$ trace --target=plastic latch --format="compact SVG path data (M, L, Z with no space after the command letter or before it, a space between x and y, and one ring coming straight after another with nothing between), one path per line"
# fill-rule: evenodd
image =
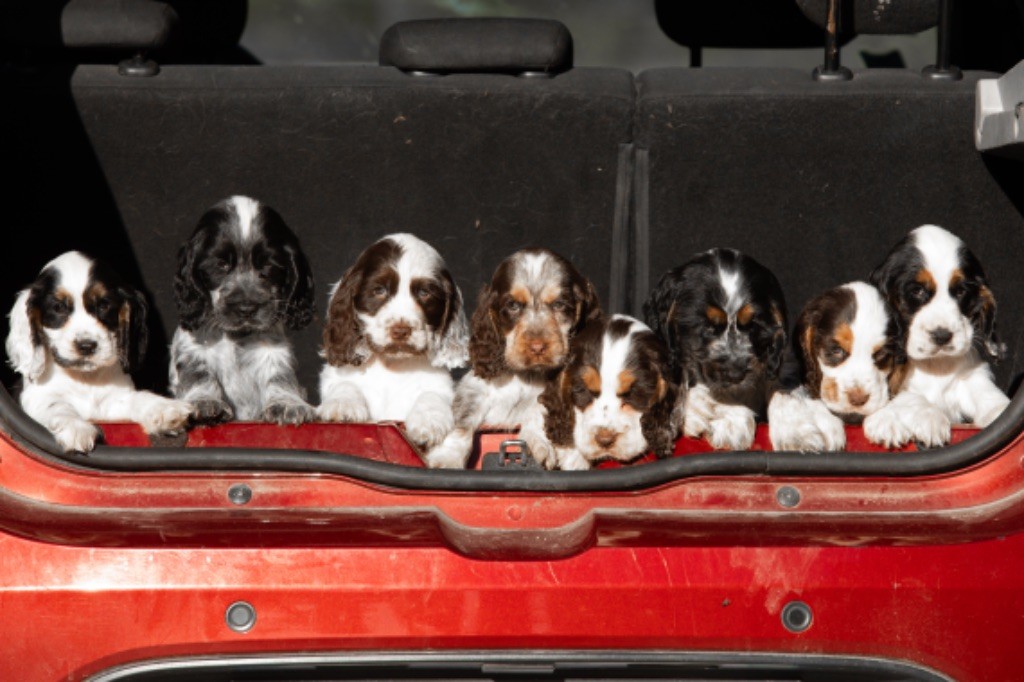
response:
M531 455L528 444L523 439L508 439L500 443L498 452L485 453L482 458L481 469L486 470L536 470L542 468Z

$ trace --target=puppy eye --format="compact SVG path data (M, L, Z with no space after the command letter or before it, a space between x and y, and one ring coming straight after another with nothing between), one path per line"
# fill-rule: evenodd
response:
M96 301L96 310L100 315L107 313L111 307L111 303L109 299L103 298Z
M70 312L70 305L66 300L62 299L53 299L51 303L51 308L55 313L62 314Z
M555 312L564 312L568 310L569 306L565 301L557 300L550 304L550 308Z
M218 270L225 273L231 270L232 266L231 262L227 259L222 258L218 259L215 265Z
M422 301L429 299L431 296L431 292L429 288L425 287L418 287L415 292L416 298Z
M516 314L522 310L523 306L519 301L514 300L510 300L505 306L505 308L509 313Z
M849 354L841 346L836 345L826 348L824 354L826 359L837 364L845 360Z
M914 283L909 286L907 292L909 298L915 301L922 302L927 299L929 292L926 287L918 283Z
M383 285L375 285L371 291L371 294L376 297L385 297L388 293L388 289Z

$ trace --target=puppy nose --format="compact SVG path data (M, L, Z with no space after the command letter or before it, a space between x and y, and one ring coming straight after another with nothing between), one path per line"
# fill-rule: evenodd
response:
M411 326L405 323L397 323L390 326L389 331L389 335L392 341L399 342L406 341L411 336L412 330Z
M544 353L547 349L548 345L546 341L542 339L534 339L529 342L529 348L532 353L536 355L540 355Z
M74 347L79 354L83 356L89 356L93 354L98 347L98 342L90 339L76 339L74 342Z
M719 362L717 368L720 375L724 380L731 382L739 382L746 376L749 370L749 364L741 362Z
M605 448L611 447L617 439L619 434L614 430L607 428L599 428L595 434L594 439L597 444Z
M252 302L247 301L234 304L232 307L238 315L246 318L253 317L259 309L259 304Z
M949 330L945 328L936 328L929 333L932 341L936 346L941 347L947 344L953 338L953 333Z
M861 407L867 403L870 398L870 394L859 387L857 387L847 391L847 399L852 406L857 407Z

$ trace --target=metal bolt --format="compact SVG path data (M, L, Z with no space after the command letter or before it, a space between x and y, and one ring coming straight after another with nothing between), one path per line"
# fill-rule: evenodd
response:
M248 632L254 625L256 621L256 610L252 605L244 601L238 601L230 605L227 609L225 615L225 619L228 627L235 632L242 633Z
M231 502L237 505L246 505L252 498L252 490L248 485L242 484L235 484L230 487L228 491L228 496Z
M797 507L801 500L801 496L799 490L792 486L782 486L777 490L776 497L779 504L784 507L789 508Z
M811 608L806 603L798 601L794 601L786 604L781 613L781 619L784 627L791 632L796 633L800 633L807 630L811 625L813 621L813 614Z

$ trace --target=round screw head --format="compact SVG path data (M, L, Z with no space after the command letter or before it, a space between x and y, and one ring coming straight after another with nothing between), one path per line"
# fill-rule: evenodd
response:
M791 632L796 633L800 633L806 631L811 625L813 621L813 613L810 607L806 603L799 601L795 601L787 603L781 612L781 619L784 627Z
M777 500L780 505L787 508L791 508L795 507L800 503L801 497L799 490L792 486L782 486L777 490L776 495Z
M227 609L225 615L225 619L228 627L235 632L242 633L248 632L254 625L256 621L256 610L252 605L244 601L238 601L230 605Z
M235 484L230 487L228 491L228 496L231 502L237 505L246 505L252 498L252 490L248 485L242 484Z

